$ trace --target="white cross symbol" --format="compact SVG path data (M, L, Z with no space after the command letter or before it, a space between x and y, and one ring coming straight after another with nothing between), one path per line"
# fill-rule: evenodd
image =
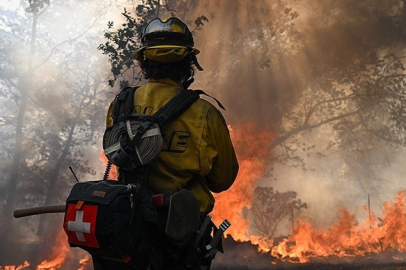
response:
M76 214L75 221L69 221L68 224L68 231L70 231L75 232L76 236L77 236L78 240L83 242L86 241L84 237L83 233L90 233L90 227L91 223L85 222L83 222L83 211L76 211Z

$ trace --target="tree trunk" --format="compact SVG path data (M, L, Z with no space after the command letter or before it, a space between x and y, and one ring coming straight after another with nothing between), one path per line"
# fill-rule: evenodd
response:
M20 174L20 169L22 154L22 148L24 140L23 125L24 127L24 118L27 110L28 94L27 90L32 88L33 68L33 57L35 53L36 32L38 19L38 15L34 13L33 17L30 47L30 54L27 61L27 72L25 78L21 80L19 84L21 99L18 109L15 136L15 144L13 154L13 162L11 166L10 181L7 188L7 196L6 200L7 204L5 210L4 217L6 217L2 222L2 227L0 231L5 232L0 243L0 250L6 251L12 255L14 251L9 244L13 239L12 227L13 213L16 203L17 190ZM8 254L4 254L6 258Z
M53 197L59 173L62 167L62 165L66 158L69 152L69 150L72 144L73 136L76 125L74 122L71 127L68 137L61 155L58 159L52 172L47 191L44 205L50 205L52 202ZM41 215L37 231L38 236L42 235L44 228L46 217L47 216Z
M19 178L20 171L20 167L22 151L22 147L24 139L23 129L24 121L24 117L26 112L27 106L28 95L27 89L31 89L32 85L33 71L33 57L35 53L36 29L37 27L38 15L34 14L33 17L32 29L30 45L30 54L28 59L26 79L20 85L21 102L20 102L17 119L16 128L15 143L13 159L12 169L10 177L10 182L8 187L7 200L7 211L12 212L15 205L16 190Z

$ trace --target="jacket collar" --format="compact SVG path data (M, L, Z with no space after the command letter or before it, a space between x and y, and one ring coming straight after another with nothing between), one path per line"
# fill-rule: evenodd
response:
M158 83L167 84L180 87L182 90L183 88L183 87L180 83L176 82L173 80L169 78L163 78L161 79L156 79L158 80L152 79L151 79L147 82L150 83Z

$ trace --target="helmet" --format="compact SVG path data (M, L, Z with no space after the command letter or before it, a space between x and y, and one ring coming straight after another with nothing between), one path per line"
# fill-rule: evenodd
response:
M192 34L186 24L176 17L172 17L162 20L159 18L154 19L148 23L143 32L141 39L142 46L133 53L134 58L140 61L144 55L146 58L160 62L167 63L179 61L189 55L196 66L200 70L201 68L196 59L195 55L197 55L200 51L194 47L194 42Z
M141 42L143 46L148 47L163 45L173 45L190 47L194 47L194 42L192 34L186 25L182 21L174 17L170 17L172 18L167 18L162 21L161 19L157 18L151 21L145 28L142 35Z

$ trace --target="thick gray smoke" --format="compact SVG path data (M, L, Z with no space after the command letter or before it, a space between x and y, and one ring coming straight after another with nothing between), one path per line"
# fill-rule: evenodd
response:
M209 21L197 34L197 45L202 51L199 59L206 70L196 75L197 85L216 95L225 103L229 111L225 113L231 125L254 123L258 129L269 129L283 136L302 124L311 107L319 102L337 97L350 96L352 84L359 83L369 71L362 64L371 68L378 63L371 61L374 52L382 57L389 52L403 57L405 50L405 12L404 1L362 1L358 3L351 1L298 1L286 4L282 1L202 1L197 4L192 15L207 14ZM320 109L310 120L310 125L337 117L340 119L307 130L304 125L303 130L271 150L271 154L276 160L269 161L268 172L258 181L259 185L272 186L281 191L295 190L303 201L307 202L308 208L302 214L316 220L320 226L331 224L336 216L336 211L342 207L347 207L356 213L357 218L364 219L367 215L363 209L370 195L371 208L379 217L384 201L393 199L397 192L406 186L401 182L404 174L404 148L400 146L391 147L386 142L371 134L366 134L355 118L340 116L353 111L354 102L336 103ZM339 127L346 122L348 127ZM382 73L373 76L389 75Z
M354 99L352 93L365 93L368 98L373 88L386 89L386 84L382 84L382 78L396 74L393 63L404 64L406 23L405 2L400 0L341 1L215 0L183 0L176 3L177 11L161 9L159 15L163 18L175 13L192 28L195 17L205 15L209 21L195 31L195 45L201 52L198 58L205 71L196 73L192 89L202 89L219 99L228 110L223 113L229 125L245 140L235 146L241 161L260 154L250 148L251 142L259 143L257 134L263 131L273 134L259 142L271 154L258 157L266 160L267 167L254 185L273 187L281 192L293 190L309 207L300 214L316 221L319 226L327 226L334 221L339 207L348 207L361 220L368 216L362 209L370 195L371 209L380 215L383 201L392 199L398 190L406 188L403 179L405 172L404 147L389 145L387 133L377 133L375 127L382 127L388 116L376 117L366 99ZM0 93L0 133L3 143L0 149L0 212L6 207L6 189L10 181L15 124L22 86L30 85L24 131L27 138L42 138L24 143L23 171L17 186L19 207L44 204L46 192L50 177L69 135L69 129L77 119L75 140L70 150L72 154L62 166L67 172L58 172L66 181L56 186L52 202L62 203L69 185L74 182L66 167L76 160L80 178L99 178L104 167L100 164L100 134L109 100L113 98L115 92L106 85L110 70L109 63L96 48L103 41L103 33L109 20L119 28L124 5L130 10L138 3L103 1L73 1L53 1L39 18L34 52L30 43L33 17L24 11L27 2L11 1L0 4ZM35 217L12 222L19 231L17 243L28 237L30 241L22 251L18 248L0 250L0 264L21 264L25 258L37 263L48 258L42 254L32 255L31 251L43 240L35 237L40 218ZM30 79L26 78L31 51L33 66L38 68ZM79 101L98 109L86 110L76 106ZM37 165L47 169L48 175L38 175ZM281 236L291 232L289 227L277 229ZM48 238L43 246L50 249L53 244ZM19 254L10 260L10 253ZM253 227L247 233L257 233Z

